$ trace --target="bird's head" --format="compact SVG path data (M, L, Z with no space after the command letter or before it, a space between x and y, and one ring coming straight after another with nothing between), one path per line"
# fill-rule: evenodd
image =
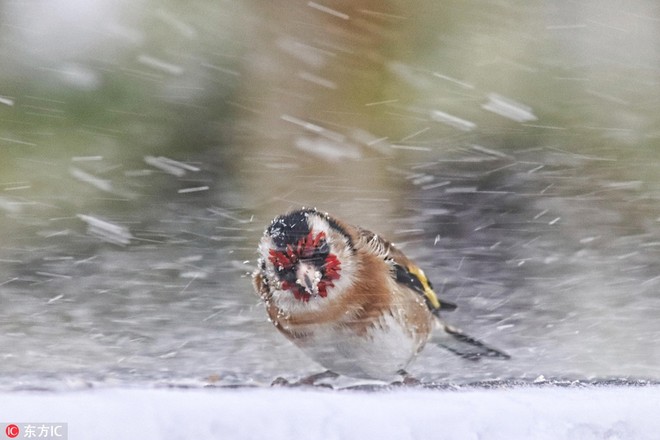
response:
M259 245L260 258L259 263L261 271L265 274L274 296L278 296L285 301L291 298L297 302L308 303L319 301L332 296L334 292L340 291L346 283L350 283L354 254L351 238L344 228L329 216L312 209L301 209L276 217L265 231Z

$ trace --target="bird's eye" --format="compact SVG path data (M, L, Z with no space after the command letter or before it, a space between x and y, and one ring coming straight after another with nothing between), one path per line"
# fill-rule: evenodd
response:
M281 281L285 281L290 283L291 284L295 284L296 278L296 274L294 268L289 268L291 269L286 269L282 271L278 272L278 277L279 277Z
M323 256L323 257L327 256L328 253L329 255L329 246L327 242L328 241L323 240L316 249L314 253L316 255Z
M330 249L328 243L324 240L313 249L312 253L309 258L311 260L318 266L321 266L326 258L329 254Z
M296 276L296 267L294 264L280 265L275 264L275 269L277 278L281 281L287 282L295 284Z

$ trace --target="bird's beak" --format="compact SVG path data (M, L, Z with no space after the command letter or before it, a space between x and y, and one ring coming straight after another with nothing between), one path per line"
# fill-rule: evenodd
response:
M296 283L305 289L310 295L314 296L318 295L318 282L320 281L321 275L313 263L308 263L304 261L299 261L296 273L297 278Z

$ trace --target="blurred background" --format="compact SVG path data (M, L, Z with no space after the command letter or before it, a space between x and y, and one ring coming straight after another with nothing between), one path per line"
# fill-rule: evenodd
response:
M564 0L553 2L435 0L236 1L2 0L0 6L0 389L71 387L91 384L181 383L266 384L278 376L294 378L320 370L273 329L250 284L258 240L266 224L279 213L300 206L314 206L388 237L422 265L440 296L460 305L446 320L512 355L512 361L470 363L430 344L409 371L422 380L461 383L491 379L660 379L660 6L653 0Z

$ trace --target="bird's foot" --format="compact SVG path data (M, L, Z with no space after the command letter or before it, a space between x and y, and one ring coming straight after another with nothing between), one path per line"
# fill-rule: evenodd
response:
M332 388L332 386L327 384L318 384L315 382L325 379L333 379L338 377L339 375L329 370L323 372L314 374L306 377L294 382L291 382L284 378L280 377L276 378L272 383L271 386L294 387L309 386L313 386L328 387Z
M401 376L401 380L395 381L390 384L392 386L397 386L416 387L421 386L422 382L408 373L406 370L401 370L397 373Z

